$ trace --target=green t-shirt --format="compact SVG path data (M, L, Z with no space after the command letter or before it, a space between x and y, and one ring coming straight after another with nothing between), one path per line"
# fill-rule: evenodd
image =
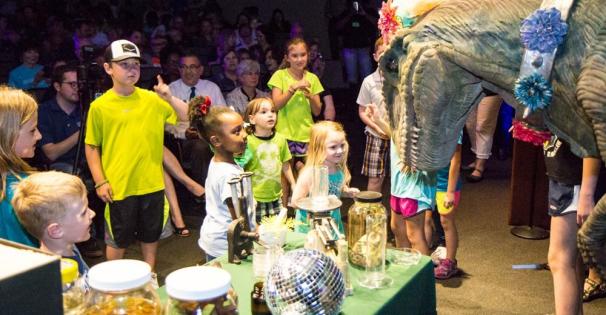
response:
M310 102L301 91L296 91L284 107L279 110L276 130L289 140L300 142L309 142L311 128L313 121ZM287 69L280 69L273 74L268 83L269 89L278 88L285 92L288 90L289 86L297 81L288 73ZM311 95L315 95L321 93L324 89L316 75L306 70L304 77L310 84Z
M136 88L130 96L120 96L110 89L92 103L89 110L86 131L85 144L101 147L101 160L104 173L112 188L114 200L122 200L129 196L142 195L162 190L164 186L162 166L164 127L166 123L175 125L177 117L173 108L152 91Z
M249 135L247 139L247 145L251 152L254 152L253 157L244 168L247 171L252 171L254 174L252 178L253 192L255 200L262 202L269 202L277 200L281 197L282 193L281 180L282 165L291 159L291 155L285 138L277 132L273 136L266 138L259 138L254 135Z

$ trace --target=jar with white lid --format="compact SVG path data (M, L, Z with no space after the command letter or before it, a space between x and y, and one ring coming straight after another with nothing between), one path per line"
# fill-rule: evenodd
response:
M161 314L161 306L159 298L155 290L151 284L152 275L150 266L145 262L137 260L122 259L104 262L91 267L88 273L88 281L91 291L87 300L84 314L96 314L100 315L107 314L127 314L131 315L156 314Z
M166 279L166 291L168 296L168 300L164 315L203 314L230 315L238 314L237 303L233 296L229 294L231 287L231 275L226 271L220 268L205 266L196 266L179 269L169 274Z

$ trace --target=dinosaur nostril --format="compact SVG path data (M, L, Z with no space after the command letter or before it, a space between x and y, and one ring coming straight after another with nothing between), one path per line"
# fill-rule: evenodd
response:
M389 59L387 63L387 69L393 72L395 72L397 69L397 64L395 58L394 59L393 57Z

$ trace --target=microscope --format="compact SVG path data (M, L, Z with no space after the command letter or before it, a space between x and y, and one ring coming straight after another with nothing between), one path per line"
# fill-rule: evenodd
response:
M253 242L259 240L259 235L251 230L251 225L249 213L254 213L254 201L252 189L252 172L244 172L236 176L227 181L231 188L232 202L235 212L235 217L232 216L233 221L229 224L227 233L228 247L228 263L240 264L241 260L245 259L252 254L253 246Z

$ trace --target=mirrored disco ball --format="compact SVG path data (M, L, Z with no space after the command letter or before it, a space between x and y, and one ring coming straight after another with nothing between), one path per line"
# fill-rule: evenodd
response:
M265 297L272 314L338 314L344 301L345 285L342 273L332 259L318 251L306 249L298 249L287 253L279 258L272 267L267 276L265 286Z

